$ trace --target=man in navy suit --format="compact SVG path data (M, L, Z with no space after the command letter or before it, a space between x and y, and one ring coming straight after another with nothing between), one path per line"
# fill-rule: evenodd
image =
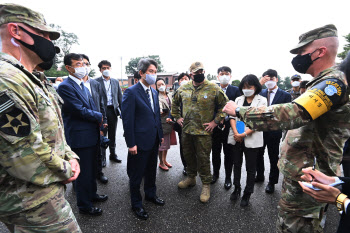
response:
M141 78L137 84L132 86L125 90L122 102L122 114L125 140L128 148L127 171L129 178L132 210L138 218L145 220L148 219L148 214L145 210L142 204L142 199L140 191L141 180L144 179L144 185L145 199L157 205L163 205L166 203L156 195L156 174L158 151L159 146L163 139L163 135L161 123L158 94L151 86L155 83L158 64L152 59L141 59L138 64L138 68Z
M274 185L278 183L279 174L279 170L277 166L278 161L279 157L279 148L280 140L282 137L282 130L265 132L264 133L264 145L259 152L257 159L257 175L255 181L260 182L264 181L264 152L267 145L270 164L270 168L269 181L265 189L266 193L274 193ZM278 79L277 70L269 69L264 72L260 81L261 84L266 86L268 88L261 91L260 95L261 95L267 98L268 106L276 104L279 104L291 102L291 95L285 91L281 90L277 85Z
M84 85L82 79L86 74L86 68L84 64L82 56L79 54L69 53L64 58L65 67L69 74L68 78L59 85L58 92L64 102L62 109L62 115L64 123L66 140L68 144L72 149L80 158L81 173L75 183L75 187L77 199L77 204L80 213L94 216L102 214L102 210L93 206L92 201L107 201L107 195L99 195L96 193L97 189L96 178L96 165L99 142L100 128L103 120L103 116L97 109L89 91Z
M221 123L216 127L214 128L212 136L212 157L213 173L213 177L212 184L216 182L219 177L219 172L221 164L221 148L223 148L224 154L225 177L225 181L224 188L228 190L232 187L232 182L231 177L233 165L233 145L227 143L230 126L229 120L225 118L225 121ZM218 69L218 78L220 82L220 86L224 93L225 93L229 100L235 101L236 98L241 95L238 87L230 85L229 83L231 79L231 70L228 66L223 66Z

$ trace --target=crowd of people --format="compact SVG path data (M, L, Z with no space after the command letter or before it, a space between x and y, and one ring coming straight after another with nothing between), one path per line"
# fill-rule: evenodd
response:
M350 109L348 80L350 80L350 56L338 67L334 66L338 47L337 28L333 25L327 25L302 34L297 45L290 52L295 55L291 63L297 72L309 74L314 78L310 81L302 81L300 75L293 75L291 79L292 90L285 91L278 87L278 72L269 68L259 78L251 73L244 76L238 87L229 84L232 76L231 68L223 65L217 70L218 85L205 79L205 66L199 61L192 63L188 73L182 73L178 78L179 88L171 94L167 92L164 79L157 77L158 64L154 59L146 58L139 60L134 78L135 84L122 92L118 80L110 76L112 63L103 59L98 65L101 76L95 79L90 78L90 60L86 54L70 53L64 56L64 64L69 76L53 86L42 72L51 68L55 55L61 51L50 42L59 38L60 34L47 25L42 14L17 4L0 4L0 33L2 44L0 59L0 144L3 153L0 159L0 220L13 232L82 232L70 206L64 197L65 185L72 182L75 190L79 213L92 216L102 215L103 210L94 206L94 202L106 202L109 196L98 193L96 180L106 185L108 179L103 172L106 162L106 149L108 144L111 162L122 163L116 152L116 136L118 117L122 118L125 141L128 148L127 169L129 181L131 208L137 218L145 220L150 217L144 207L140 188L143 180L145 200L162 207L166 202L157 195L156 179L157 167L167 172L172 166L166 158L170 147L177 144L175 130L178 135L184 179L178 183L178 188L183 189L196 186L198 174L202 184L200 202L207 203L210 199L210 186L219 179L221 160L221 151L223 147L225 176L224 188L228 190L232 187L232 170L234 190L229 198L233 201L239 200L242 191L241 180L243 156L245 160L247 176L240 206L246 207L254 190L254 183L264 181L264 154L267 146L270 168L266 192L272 194L279 179L279 173L283 174L281 199L278 206L277 232L323 232L322 219L325 214L325 203L334 203L342 214L338 232L346 232L349 228L349 178L339 177L339 167L342 161L345 176L349 174L347 141L350 137ZM336 182L341 183L342 191L328 185Z

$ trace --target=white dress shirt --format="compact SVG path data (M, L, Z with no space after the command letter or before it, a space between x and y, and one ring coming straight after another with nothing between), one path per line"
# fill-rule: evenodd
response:
M73 81L77 83L80 88L82 89L81 82L82 84L82 80L79 79L71 75L68 76L73 80Z
M89 91L91 95L92 94L91 89L91 79L89 76L88 79L84 82L85 88L86 86Z
M269 106L270 105L272 105L273 100L278 89L278 87L272 90L271 91L269 100L270 100ZM270 91L269 89L267 95L268 95Z
M111 78L107 80L102 76L104 83L107 95L107 106L113 105L112 97L111 82Z

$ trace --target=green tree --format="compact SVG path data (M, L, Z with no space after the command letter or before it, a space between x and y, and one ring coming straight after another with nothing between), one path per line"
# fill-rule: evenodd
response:
M150 55L146 57L141 57L131 58L126 67L125 65L126 70L126 74L132 74L136 72L137 70L137 65L140 59L145 58L149 58L153 59L157 62L158 66L157 72L165 72L164 68L161 62L159 55Z
M51 69L44 72L44 74L48 77L57 77L68 76L68 74L69 74L65 68L66 67L62 64L60 68L58 70L57 64L54 64L52 68Z
M240 80L233 80L232 83L233 86L237 86L237 88L240 84Z
M209 81L213 80L217 80L217 77L214 75L207 74L207 78Z
M291 81L290 77L288 76L284 78L283 82L286 89L284 90L288 90L292 88Z
M345 40L346 38L347 44L345 44L343 48L345 50L337 55L337 56L343 60L344 60L347 54L350 50L350 32L348 35L344 36Z

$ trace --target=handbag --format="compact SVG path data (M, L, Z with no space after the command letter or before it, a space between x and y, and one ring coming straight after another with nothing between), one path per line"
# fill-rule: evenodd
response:
M177 141L175 131L173 128L172 131L170 135L170 145L177 145Z

